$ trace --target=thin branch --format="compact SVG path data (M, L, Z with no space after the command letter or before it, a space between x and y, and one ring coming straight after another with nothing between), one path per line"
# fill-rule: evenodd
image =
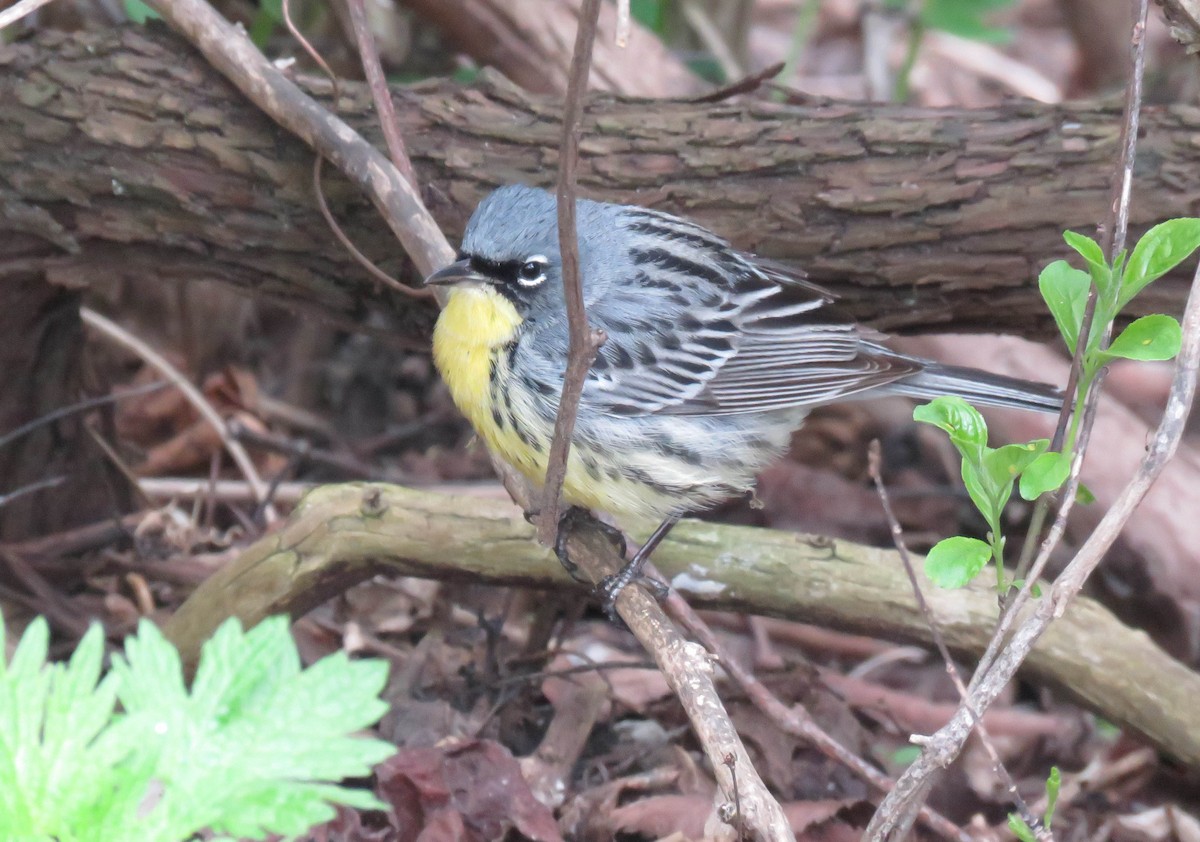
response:
M1111 263L1124 247L1127 238L1133 173L1139 131L1145 62L1145 27L1148 15L1148 0L1139 0L1138 18L1133 27L1132 42L1133 49L1131 78L1127 87L1119 146L1121 150L1117 176L1113 181L1110 199L1110 216L1101 232L1102 246ZM1049 450L1061 450L1070 419L1079 378L1082 372L1083 356L1094 319L1098 294L1094 282L1090 287L1067 382L1063 396L1063 403ZM1051 501L1048 496L1039 501L1031 518L1031 523L1016 571L1017 578L1025 578L1030 588L1037 577L1027 570L1036 537L1041 531ZM1073 495L1060 498L1064 501L1057 518L1065 519L1063 508L1069 510ZM1042 555L1049 555L1043 542Z
M1195 272L1183 321L1183 346L1177 359L1171 391L1161 421L1140 468L1055 583L1049 594L1038 603L1029 618L1016 630L1008 647L999 654L990 670L973 686L970 701L976 710L985 710L1007 685L1039 639L1053 621L1061 616L1119 535L1123 527L1178 447L1193 401L1200 362L1200 266ZM913 797L924 789L934 773L954 759L971 730L972 718L965 705L961 705L952 720L930 739L921 756L904 774L869 826L867 839L889 839L893 829L919 801Z
M1196 366L1200 356L1200 270L1198 266L1189 295L1184 322L1184 346L1177 361L1175 381L1155 441L1132 480L1055 583L1050 597L1041 602L1008 641L1008 633L1016 621L1061 534L1076 496L1079 473L1090 436L1101 383L1092 383L1085 406L1074 458L1057 517L1022 588L1004 610L996 630L970 684L970 697L960 705L955 717L928 741L920 757L908 768L868 826L867 839L887 839L910 823L914 810L923 801L933 775L956 758L972 728L975 712L985 711L1028 656L1034 642L1073 599L1176 448L1194 395ZM1148 0L1139 0L1138 18L1132 32L1133 72L1127 93L1118 177L1115 181L1107 251L1110 262L1124 245L1127 234L1130 198L1141 102ZM1061 427L1082 367L1082 351L1090 334L1098 292L1092 284L1060 419ZM1167 454L1155 462L1156 453Z
M16 22L52 1L53 0L20 0L16 4L9 8L0 12L0 30Z
M540 510L539 537L543 544L552 545L557 537L561 491L566 472L571 439L585 378L605 337L602 331L589 330L580 274L575 190L580 124L601 0L585 0L581 9L564 107L557 190L558 225L564 289L569 327L569 354L551 447L549 453Z
M389 160L341 120L314 101L271 65L241 29L230 24L203 0L149 0L165 21L195 45L209 62L273 120L298 137L344 172L373 202L418 269L424 275L452 262L454 253L411 184L397 172Z
M171 384L167 381L156 381L151 383L84 400L55 410L40 416L0 436L0 449L14 441L47 424L53 423L66 417L112 403L157 391Z
M1039 827L1040 823L1031 811L1018 789L1016 783L1002 761L991 737L984 725L980 713L971 705L968 690L950 653L938 622L926 600L903 536L903 529L892 507L880 470L880 445L877 439L870 442L868 454L868 472L876 488L897 551L910 583L917 605L929 628L934 644L957 691L972 720L995 771L1017 807L1021 817L1030 828L1038 828L1042 839L1053 839L1048 830Z
M1038 502L1015 576L1026 579L1023 586L1005 608L991 646L977 667L976 678L986 672L1041 575L1065 531L1066 522L1076 500L1080 474L1099 400L1101 381L1098 377L1092 385L1086 402L1075 454L1067 482L1059 496L1060 502L1054 523L1041 544L1032 566L1028 566L1034 539L1041 530L1050 500L1048 495ZM1139 16L1132 33L1133 65L1127 92L1121 139L1118 177L1113 181L1111 213L1105 231L1105 251L1111 263L1124 247L1127 236L1133 173L1139 131L1145 61L1145 27L1148 15L1149 0L1140 0ZM1074 393L1082 367L1082 357L1091 328L1098 292L1093 282L1090 289L1088 300L1074 355L1063 407L1051 448L1060 449L1062 445L1060 433L1069 417L1068 407L1074 403ZM1105 343L1111 328L1110 324L1106 328Z
M732 655L704 621L675 590L668 594L666 605L674 619L714 655L730 677L746 694L753 704L781 730L808 743L832 760L843 765L880 792L889 792L895 786L893 781L840 743L821 728L800 704L789 708ZM920 815L929 828L946 838L968 842L971 838L946 818L925 807ZM649 570L656 576L661 576L656 570Z
M315 157L312 177L314 195L318 209L330 230L354 260L376 279L386 286L414 299L425 299L434 297L433 291L427 288L413 288L382 271L373 261L360 251L343 230L328 206L321 184L322 173L324 158L319 154Z
M85 307L80 309L80 315L83 322L97 330L110 340L130 350L172 382L197 411L216 431L223 445L254 491L256 502L263 506L264 518L268 524L275 522L279 517L269 501L268 489L245 449L230 434L224 421L200 391L173 365L160 354L143 341L100 314Z
M396 117L394 105L381 64L375 40L367 22L363 0L346 0L354 35L364 71L391 159L396 168L415 189L419 187Z

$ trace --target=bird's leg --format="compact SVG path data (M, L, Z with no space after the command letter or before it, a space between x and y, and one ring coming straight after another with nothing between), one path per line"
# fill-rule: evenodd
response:
M572 531L580 523L587 520L592 520L600 530L615 544L620 557L624 558L627 551L625 536L620 530L591 516L587 510L576 506L571 506L560 516L555 544L555 552L561 564L571 577L577 581L590 585L591 581L579 571L578 566L570 559L567 545Z
M655 579L641 576L641 569L649 557L680 519L679 515L670 515L663 520L630 560L615 574L605 577L597 587L604 609L610 616L614 616L616 598L623 589L636 580L649 588L657 599L662 600L670 589L663 583Z

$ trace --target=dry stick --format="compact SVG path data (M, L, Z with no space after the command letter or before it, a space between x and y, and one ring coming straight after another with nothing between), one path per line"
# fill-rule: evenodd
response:
M1133 52L1131 77L1127 90L1119 145L1121 150L1119 178L1114 178L1111 196L1111 208L1108 223L1100 232L1104 250L1111 262L1124 246L1127 236L1133 168L1135 162L1143 84L1145 55L1144 31L1148 15L1148 0L1140 0L1139 17L1133 28L1132 40ZM1094 281L1090 287L1059 415L1049 450L1061 450L1074 403L1074 397L1082 370L1084 352L1094 319L1098 295ZM1036 505L1014 576L1027 580L1022 592L1031 590L1041 571L1031 572L1027 569L1050 504L1050 495L1045 495ZM1071 493L1064 493L1057 517L1064 520L1074 501L1074 490L1068 489ZM1028 599L1027 593L1023 598L1019 595L1014 602L1023 605ZM1049 557L1043 541L1041 557ZM1098 389L1093 389L1092 401L1097 400ZM980 669L986 668L987 661L981 661Z
M239 442L232 437L224 421L199 390L175 367L146 343L132 335L110 320L88 308L80 308L80 316L85 323L104 334L107 338L132 351L170 380L199 413L216 431L223 445L245 477L254 492L256 503L262 507L265 521L270 524L279 519L276 510L270 502L267 486L261 478L248 454Z
M1026 552L1032 545L1032 537L1027 540L1017 575L1026 579L1023 586L1005 609L992 641L976 669L975 678L986 673L1019 613L1031 597L1033 587L1041 576L1065 530L1066 522L1075 502L1084 455L1089 441L1100 392L1101 380L1096 378L1085 404L1079 439L1075 444L1076 450L1068 480L1059 496L1061 501L1050 531L1043 540L1032 566L1027 572L1023 570ZM1139 17L1132 30L1133 68L1127 92L1122 130L1119 178L1114 179L1111 216L1105 234L1106 252L1110 261L1124 248L1127 236L1133 173L1140 120L1145 58L1145 27L1148 15L1148 0L1140 0ZM1063 427L1066 406L1072 399L1075 383L1082 369L1082 353L1091 329L1098 292L1093 282L1076 346L1067 393L1064 397L1064 413L1060 415L1059 430ZM1038 503L1028 536L1034 536L1039 532L1050 500L1046 497ZM1056 444L1051 443L1054 450L1062 446L1056 430Z
M0 30L16 22L22 18L32 13L41 7L48 4L52 0L21 0L10 8L0 12Z
M789 708L733 656L728 651L704 621L673 589L666 598L666 606L673 618L714 655L733 681L743 690L754 705L783 731L809 743L830 759L845 766L880 792L890 792L896 783L827 734L811 717L801 704ZM921 810L921 817L929 828L947 838L968 842L972 838L943 816L926 807ZM648 572L661 580L662 575L649 564Z
M413 298L433 298L433 293L427 289L414 289L387 274L357 248L343 230L328 207L321 184L321 179L324 157L319 153L315 156L312 176L314 196L321 214L330 230L354 260L382 284ZM398 134L398 129L390 96L385 96L386 104L381 107L377 100L376 107L385 126L384 131L394 163L407 178L416 190L418 186L403 143ZM329 78L333 87L332 96L333 109L337 109L340 93L339 79L322 56L300 31L291 17L289 0L283 0L281 7L286 28L297 42ZM373 40L367 31L368 48L375 59L374 67L381 76ZM392 143L391 136L394 132L397 136L396 143ZM362 53L365 67L367 63L366 53ZM392 126L392 133L387 130L387 125ZM373 84L371 90L374 98L375 89Z
M642 588L626 587L617 596L616 607L622 618L652 657L685 711L704 752L724 803L717 804L713 815L721 822L735 822L738 837L765 842L784 842L795 839L785 814L762 780L723 705L714 680L712 660L704 646L686 640L668 619L659 603ZM571 554L584 570L591 570L576 550L582 549L580 540L572 535ZM608 548L608 541L594 531L586 536L595 544ZM705 838L715 838L716 828L708 826ZM673 592L669 598L687 605ZM737 804L737 814L733 816L730 806Z
M982 743L997 774L1010 794L1022 818L1030 828L1038 828L1039 823L1018 790L1016 783L1002 761L989 733L983 724L981 715L969 704L969 693L948 649L938 623L918 581L903 535L903 529L893 510L890 499L882 479L880 467L880 442L876 439L870 443L868 453L868 472L876 488L886 519L889 525L893 541L911 585L915 600L932 636L936 648L943 660L946 670L969 713L978 732ZM1038 839L1053 839L1048 830L1040 829Z
M381 64L374 38L369 28L362 0L345 0L362 64L389 153L395 166L414 188L418 188L418 182L406 149L395 114L394 105Z
M1035 643L1053 620L1061 617L1069 603L1076 596L1177 448L1192 404L1200 361L1200 269L1199 265L1194 275L1183 320L1183 342L1166 408L1147 453L1137 472L1055 583L1047 597L1037 604L1029 618L1015 632L1011 642L972 691L970 701L977 710L984 710L994 700L1013 677ZM890 838L890 833L902 819L902 811L913 794L926 786L933 773L954 759L971 729L971 718L961 705L953 719L931 738L924 752L901 777L894 791L880 808L868 829L869 839Z
M559 525L560 495L566 472L572 434L585 378L605 337L601 330L589 330L580 275L575 190L580 124L601 0L585 0L579 18L564 107L557 188L557 205L560 248L569 333L568 360L548 459L540 510L539 541L550 547L556 542Z
M454 253L415 190L378 151L341 120L304 93L270 64L240 29L230 24L203 0L149 0L166 22L196 46L210 63L272 119L331 161L371 199L422 275L427 274L453 261Z
M180 32L204 54L206 58L266 114L335 164L370 197L419 269L425 275L451 262L454 253L410 184L364 139L302 92L267 62L242 31L232 26L202 0L151 0L168 24ZM626 588L616 606L678 694L715 768L731 750L744 764L738 783L743 807L749 802L758 812L747 809L747 823L756 840L792 839L784 814L750 764L750 760L716 694L703 654L685 645L652 600L636 588ZM589 555L620 563L605 542L605 550ZM517 499L523 497L516 483L506 483ZM514 475L499 466L506 481Z
M868 838L881 839L910 827L915 805L923 801L936 771L948 765L956 757L970 731L971 707L981 712L987 708L1027 656L1032 644L1077 592L1116 534L1106 543L1089 567L1083 562L1085 549L1090 548L1141 478L1151 458L1149 454L1138 473L1055 584L1053 591L1064 602L1050 617L1044 612L1055 600L1044 600L1004 646L1010 631L1031 596L1033 586L1044 570L1051 552L1060 539L1077 492L1081 467L1088 445L1100 391L1099 379L1090 386L1071 469L1056 518L1021 589L1003 612L995 632L969 686L970 697L961 704L955 717L929 740L919 759L902 775L895 791L885 801L868 827ZM1123 122L1119 178L1115 179L1108 255L1111 262L1126 240L1144 72L1145 26L1148 15L1148 0L1140 0L1138 18L1132 30L1133 72L1126 98L1125 118ZM1082 353L1091 329L1098 292L1093 283L1076 347L1071 379L1076 382L1082 369ZM1073 591L1062 591L1068 571L1087 567ZM1149 481L1119 520L1123 525L1149 486ZM1187 304L1189 315L1196 304L1196 285L1200 280L1199 268ZM1181 355L1176 370L1174 397L1186 362ZM1171 411L1170 402L1155 443L1161 439ZM1194 381L1193 372L1186 400L1189 409ZM1064 409L1075 383L1069 382ZM1159 464L1150 480L1162 472ZM1173 454L1178 436L1169 448Z

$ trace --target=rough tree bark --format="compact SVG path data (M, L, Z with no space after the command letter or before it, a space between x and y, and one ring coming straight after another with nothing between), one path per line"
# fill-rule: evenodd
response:
M1104 215L1119 122L1115 108L1088 104L1060 107L1020 104L977 112L823 103L814 107L748 102L641 101L599 97L589 105L579 180L587 194L683 211L757 253L804 267L813 279L835 290L852 314L883 329L902 332L947 328L1043 335L1053 329L1030 282L1042 264L1067 254L1060 233L1066 227L1089 232ZM82 284L99 275L154 274L164 280L217 279L251 293L318 308L328 317L359 322L369 309L383 316L389 330L411 335L428 328L432 307L376 290L372 281L344 255L313 209L309 184L310 152L248 105L180 41L148 30L52 35L0 49L0 247L42 241L41 267L55 283ZM489 77L468 89L437 82L396 92L398 110L429 205L445 228L457 233L476 201L496 184L520 180L547 185L553 176L559 105ZM1135 226L1200 211L1200 174L1191 161L1200 138L1200 109L1182 106L1146 110L1134 216ZM368 207L332 177L328 189L337 212L367 252L397 265L396 246ZM1136 312L1179 310L1182 286L1169 280L1135 303ZM340 111L369 134L374 133L364 90L347 84Z
M644 101L598 96L588 107L579 180L586 194L684 212L763 256L793 263L836 292L853 315L886 331L985 330L1043 336L1053 330L1030 281L1042 263L1065 254L1061 229L1090 230L1104 215L1119 120L1114 108L1087 104L1057 108L1022 104L974 112L837 104L785 105L763 102ZM0 47L0 276L12 321L24 330L6 337L31 363L5 370L25 383L0 396L0 417L6 430L71 397L79 368L59 365L35 339L56 329L76 336L78 324L37 300L62 300L98 280L153 277L167 284L204 279L312 310L340 322L424 341L434 317L432 306L382 289L343 252L313 208L309 150L254 109L182 41L152 27L95 33L41 33L29 42ZM494 76L470 88L434 83L395 92L398 109L429 207L453 236L485 191L511 180L547 184L553 179L559 118L557 99L530 95ZM1171 216L1198 213L1200 174L1190 161L1200 140L1200 109L1146 109L1134 228ZM364 250L396 273L406 261L368 203L332 175L326 188L336 213ZM43 442L0 457L0 495L46 476L46 462L30 456L51 446L65 473L82 462L82 447L60 439L65 428L43 431ZM46 511L33 496L21 507L0 509L0 534L12 539L65 524L37 521ZM1135 302L1135 313L1179 310L1184 285L1167 279ZM368 97L361 86L346 85L339 108L359 130L375 135ZM17 292L30 284L46 287L16 308ZM328 82L309 85L328 95Z

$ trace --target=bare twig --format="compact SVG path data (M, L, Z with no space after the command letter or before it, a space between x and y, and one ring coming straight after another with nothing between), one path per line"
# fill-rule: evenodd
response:
M916 806L922 802L934 774L954 760L971 730L976 711L985 711L1028 655L1034 643L1077 593L1177 447L1195 389L1195 372L1200 353L1200 267L1193 280L1184 320L1184 346L1177 361L1175 381L1162 422L1142 466L1055 584L1050 597L1039 604L1008 641L1008 633L1031 596L1031 592L1063 530L1077 493L1079 472L1086 451L1100 389L1099 381L1090 385L1071 470L1056 519L1020 591L1005 608L997 628L969 686L970 696L961 704L954 718L928 741L919 759L906 770L867 828L869 840L889 838L909 825ZM1112 219L1105 236L1109 261L1124 247L1127 231L1132 179L1141 102L1148 0L1140 0L1132 37L1134 71L1127 93L1119 170L1113 191ZM1082 368L1082 354L1090 334L1098 293L1093 283L1076 347L1059 427L1062 432ZM1052 447L1061 448L1062 438L1057 432Z
M268 490L247 452L230 434L224 421L200 391L173 365L160 354L143 341L100 314L87 308L80 308L80 315L83 322L99 331L107 338L130 350L171 381L204 419L214 428L227 451L254 491L256 502L263 507L264 518L269 525L279 518L274 507L270 504Z
M986 672L1023 606L1027 603L1036 584L1065 531L1066 521L1075 503L1082 464L1089 440L1100 393L1100 378L1091 387L1075 447L1076 451L1068 481L1059 497L1061 501L1053 524L1033 558L1032 548L1048 510L1049 496L1043 497L1035 508L1026 543L1016 570L1016 577L1025 579L1024 585L1006 607L991 646L977 668L976 677ZM1111 263L1124 248L1127 236L1132 183L1140 120L1145 58L1145 26L1148 14L1148 0L1140 0L1139 18L1134 25L1132 38L1133 66L1126 97L1118 175L1113 184L1111 212L1104 234L1104 249ZM1060 449L1069 414L1068 407L1074 403L1074 394L1082 368L1083 354L1093 321L1098 292L1093 282L1079 333L1063 404L1051 448ZM1106 327L1105 342L1112 325Z
M435 297L433 292L426 288L416 289L403 283L384 272L369 258L358 249L341 227L328 206L321 183L324 158L318 154L314 160L312 180L314 196L319 210L330 230L354 260L375 278L386 286L412 298L422 299Z
M1029 827L1038 829L1040 839L1052 839L1049 831L1039 827L1039 821L1034 817L999 755L978 711L971 705L968 690L950 653L938 622L924 595L905 541L900 523L892 507L880 470L881 453L879 441L875 439L869 444L868 459L868 472L873 481L888 523L894 544L911 585L915 600L929 628L934 644L959 695L962 703L971 716L985 750L997 774L1017 807L1021 817Z
M568 361L548 461L540 510L539 539L548 546L556 541L559 518L559 499L567 468L571 438L585 378L605 337L602 331L589 330L583 298L582 281L580 274L575 189L580 124L591 61L592 48L601 0L585 0L580 14L564 109L557 192L559 239L569 331Z
M392 162L409 183L416 188L418 183L402 137L396 117L394 105L381 64L377 48L366 18L363 0L346 0L354 35L364 71Z
M1013 635L1011 642L996 658L991 668L973 684L970 700L976 710L985 710L1006 686L1049 625L1064 612L1119 534L1122 528L1175 451L1181 439L1194 396L1200 360L1200 266L1194 276L1183 320L1183 345L1176 364L1172 388L1161 421L1140 468L1045 597ZM925 790L934 772L953 760L970 732L972 717L963 704L950 722L929 740L923 753L900 778L892 795L883 804L868 828L868 839L888 839L905 822L907 813L920 801L913 797Z
M617 0L617 20L615 36L615 42L618 47L623 48L627 47L632 25L631 8L630 0ZM43 0L43 2L48 2L48 0Z
M801 705L788 707L733 656L729 652L704 621L676 591L672 590L667 597L666 606L675 620L714 655L730 677L747 695L753 704L783 731L807 742L827 757L849 769L880 792L889 792L894 785L893 781L840 743L821 728ZM953 823L933 811L926 809L922 813L922 818L932 830L949 839L970 840ZM661 575L656 571L650 571L656 576Z
M0 12L0 30L16 22L22 18L32 13L43 6L48 4L52 0L20 0L16 4L9 8Z
M74 414L88 411L97 407L153 392L170 385L167 381L156 381L151 383L81 401L44 414L0 436L0 449L38 428Z
M452 261L454 253L413 187L386 158L337 117L328 112L275 69L254 46L245 33L225 20L203 0L150 0L167 23L182 34L203 53L206 59L273 120L292 132L335 165L372 200L420 272L426 275Z
M66 476L61 475L41 479L0 495L0 508L16 500L41 490L57 486L66 480Z

